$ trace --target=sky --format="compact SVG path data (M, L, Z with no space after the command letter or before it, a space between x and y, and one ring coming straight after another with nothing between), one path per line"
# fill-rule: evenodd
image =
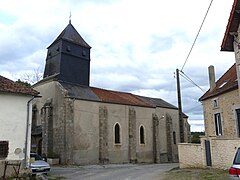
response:
M19 79L24 80L29 75L43 72L47 53L47 48L68 24L70 13L72 24L91 47L91 69L90 82L91 86L112 90L122 91L162 99L177 106L176 80L175 76L176 68L180 69L204 90L199 88L180 76L182 105L183 112L188 115L192 131L204 131L202 106L198 99L209 89L208 74L208 66L213 65L215 68L216 80L235 63L234 52L221 52L220 48L232 7L233 0L217 0L213 2L195 45L183 69L182 68L202 22L211 0L174 0L170 1L162 0L43 0L39 1L33 0L0 0L0 75L13 80Z

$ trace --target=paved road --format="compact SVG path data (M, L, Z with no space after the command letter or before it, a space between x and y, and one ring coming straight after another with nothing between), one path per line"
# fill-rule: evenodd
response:
M164 171L165 172L171 169L179 166L179 164L175 163L169 163L165 164L118 164L102 165L98 165L67 167L55 167L57 166L52 167L51 172L49 175L53 177L60 176L65 177L68 179L79 180L159 180L163 179L164 175Z

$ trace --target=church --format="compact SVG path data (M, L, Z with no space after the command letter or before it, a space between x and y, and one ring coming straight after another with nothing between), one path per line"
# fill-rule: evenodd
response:
M189 142L190 134L190 126L187 120L188 116L183 113L183 117L182 126L184 131L180 133L180 129L178 108L162 99L141 96L126 92L122 92L98 88L90 86L90 53L91 47L81 36L70 22L66 27L48 48L43 79L36 83L33 87L36 91L40 92L41 98L36 99L33 105L32 120L32 140L31 149L36 152L48 158L60 158L60 164L84 165L89 164L124 163L155 163L178 162L178 147L177 145L180 141L180 137L184 137L184 142Z

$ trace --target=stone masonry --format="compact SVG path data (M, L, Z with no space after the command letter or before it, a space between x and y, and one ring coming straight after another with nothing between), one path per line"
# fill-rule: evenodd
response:
M108 117L107 108L104 106L100 106L99 109L99 161L101 164L105 164L109 162L108 144Z
M153 119L153 151L154 159L154 163L160 163L160 149L159 134L159 120L157 114L153 114L152 121Z
M172 149L173 145L172 138L173 140L172 136L173 132L172 121L171 115L170 117L167 113L166 115L166 128L167 132L166 130L167 136L167 151L168 161L171 162L173 161L173 151Z
M41 114L42 128L43 141L42 142L42 156L44 157L48 157L52 155L53 149L53 121L52 110L53 110L52 106L52 102L53 101L49 100L44 105L41 110Z
M129 157L130 163L137 163L136 148L136 141L137 143L136 138L136 113L135 109L130 107L129 110Z
M73 160L73 152L74 134L74 100L70 99L71 98L66 98L64 104L65 102L64 120L65 118L64 131L64 149L65 151L63 155L64 159L62 160L66 163L63 164L72 164Z

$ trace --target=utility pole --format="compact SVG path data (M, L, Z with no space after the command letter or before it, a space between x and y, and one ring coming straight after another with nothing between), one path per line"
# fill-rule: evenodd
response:
M180 69L176 69L176 73L177 85L177 90L178 102L178 106L179 122L180 138L180 142L183 143L184 141L184 131L183 127L184 128L183 124L182 109L181 96L180 85L179 70Z

